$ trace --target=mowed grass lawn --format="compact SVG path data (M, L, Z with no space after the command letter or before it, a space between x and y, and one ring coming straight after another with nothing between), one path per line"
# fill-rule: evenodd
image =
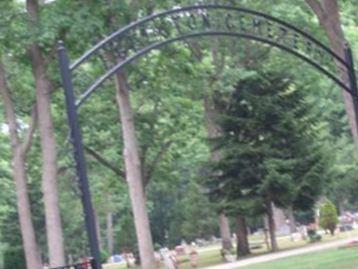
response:
M356 246L355 248L343 249L338 249L308 254L287 258L280 259L275 261L244 267L240 267L240 269L358 269L358 249Z
M221 258L219 251L219 250L214 249L216 250L210 250L199 254L198 261L198 268L202 268L220 264L223 264ZM187 256L183 256L178 258L180 262L179 268L182 269L191 269L190 262L189 264L189 259ZM127 269L126 265L122 264L123 265L106 265L105 264L104 269ZM139 269L142 267L137 266L130 268L133 269ZM161 269L165 268L163 262L161 265Z
M240 269L358 269L358 247L345 249L336 249L308 254L287 258L285 258L270 262L266 262L254 265L237 268ZM219 257L210 251L206 255L202 255L201 259L199 259L199 267L203 268L209 266L216 265L220 263ZM105 269L126 269L125 265L118 266L115 265L111 266L106 266ZM180 269L189 269L190 265L186 262L184 262L180 265ZM138 269L141 267L133 267L133 269ZM161 268L164 268L163 264Z
M267 266L271 266L271 262L249 267L241 267L245 269L299 269L358 269L358 248L353 249L351 250L341 250L318 253L314 253L307 255L294 257L286 259L278 260L272 263L272 267L265 267ZM220 245L208 246L209 249L202 248L199 253L198 264L198 269L202 268L223 264L220 254ZM278 240L279 246L281 251L292 249L301 248L312 245L303 240L296 242L291 241L290 237L279 237ZM333 237L329 235L324 235L322 242L314 243L317 244L343 239L350 238L354 236L358 236L358 230L350 232L337 234ZM188 256L179 257L180 263L180 269L191 269ZM268 254L265 246L263 243L262 248L252 250L252 257ZM108 264L104 265L104 269L126 269L125 265ZM261 241L263 241L263 238L256 236L251 236L250 239L251 243ZM303 266L301 259L307 260L308 264ZM140 267L136 266L130 269L140 269ZM163 263L160 269L164 269ZM328 265L324 262L328 261ZM293 267L289 267L291 263ZM333 267L329 267L331 263ZM351 251L354 255L351 255ZM336 259L336 263L333 261ZM323 262L321 264L317 262ZM340 266L339 262L342 262ZM352 260L353 258L353 262L351 265Z

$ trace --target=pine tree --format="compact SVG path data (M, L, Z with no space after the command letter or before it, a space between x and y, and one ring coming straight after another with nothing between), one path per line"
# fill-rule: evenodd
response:
M223 135L212 142L223 152L223 157L219 162L212 164L215 176L210 178L207 182L212 197L223 202L230 211L246 216L259 214L264 212L267 216L271 240L272 251L279 249L275 238L275 226L272 209L273 204L282 208L287 208L293 205L297 208L308 208L312 206L315 199L319 194L323 177L319 176L325 168L325 164L320 145L315 142L315 131L316 121L309 105L306 101L304 92L297 89L289 76L283 73L261 72L249 78L239 81L234 92L228 96L221 96L216 104L222 115L219 121L223 131Z

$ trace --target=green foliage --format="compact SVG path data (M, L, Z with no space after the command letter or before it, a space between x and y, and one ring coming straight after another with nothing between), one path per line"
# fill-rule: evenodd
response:
M147 196L153 239L161 246L178 244L184 239L188 241L218 233L216 210L223 206L232 214L241 211L255 216L264 213L263 197L270 195L278 206L291 205L304 214L311 209L316 197L322 192L337 204L342 204L348 209L356 208L358 202L357 157L350 135L340 91L314 70L282 52L244 40L207 39L192 43L179 43L168 46L161 51L153 51L127 69L144 174L150 175ZM72 61L105 35L139 17L174 6L198 3L194 0L137 1L138 5L131 5L129 1L86 1L56 0L41 6L40 24L36 27L27 27L28 17L24 10L24 1L0 1L0 56L8 70L8 82L11 88L18 120L25 128L18 133L22 138L29 120L34 98L34 82L27 52L28 44L34 40L39 42L47 58L47 72L53 82L52 105L56 136L59 147L59 178L62 217L67 254L71 254L75 259L88 252L82 209L73 163L71 146L67 140L68 130L55 50L57 40L64 39ZM136 240L127 187L123 179L88 154L87 158L93 198L101 229L102 241L106 240L106 215L113 212L115 235L115 252L120 252L125 248L135 249ZM124 171L122 152L123 146L113 84L107 83L79 112L85 144L98 152L119 170ZM7 260L21 245L14 189L11 172L11 148L8 134L3 129L4 119L1 103L0 122L0 240L5 248L9 245L16 248L7 253ZM232 101L228 117L223 117L226 135L219 146L227 149L219 169L228 171L207 184L216 191L212 197L216 204L211 203L204 194L206 190L202 183L207 178L202 168L209 158L210 151L206 141L203 102L204 96L222 101L223 106ZM325 40L324 33L303 1L276 1L273 6L262 0L255 1L239 0L235 5L258 9L287 20L313 33L321 40ZM27 158L27 170L33 216L42 253L46 257L46 245L40 177L41 164L39 143L37 132L32 148ZM358 46L356 6L350 1L342 1L341 8L345 31L356 55ZM76 77L75 86L85 86L104 70L101 62L86 66L85 75ZM218 50L221 70L213 63L212 50ZM201 50L202 58L197 58L191 49L194 43ZM115 29L107 23L111 17L116 23ZM13 265L4 268L17 268Z
M215 146L222 155L221 160L214 165L213 177L206 183L211 190L211 196L215 199L226 201L227 210L234 213L241 212L245 214L259 214L265 210L264 205L268 199L281 208L293 205L298 209L310 209L321 191L320 187L325 179L324 171L327 167L326 158L320 144L316 142L317 137L315 132L317 124L310 104L306 101L304 92L299 91L288 75L270 72L264 73L260 72L256 75L239 81L234 92L227 96L221 96L221 102L217 103L217 108L222 114L219 123L222 129L223 136L213 141Z
M115 228L115 230L117 241L115 245L115 249L120 252L131 250L132 251L135 249L136 245L136 240L135 229L133 223L133 219L132 215L128 212L127 213L122 215L119 219L118 223Z
M316 230L310 230L306 233L308 234L309 242L312 243L313 243L321 241L322 237L321 235L316 232Z
M100 256L101 260L101 264L102 262L103 264L107 262L110 256L108 252L104 250L101 250Z
M3 256L4 262L4 268L19 269L27 268L26 267L24 253L23 249L20 247L7 247L4 252Z
M321 227L326 230L329 230L332 235L333 235L338 223L338 218L337 211L335 206L331 201L327 200L320 208L320 220L319 222Z

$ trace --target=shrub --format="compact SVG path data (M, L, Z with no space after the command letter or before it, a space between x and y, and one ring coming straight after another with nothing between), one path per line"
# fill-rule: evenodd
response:
M103 250L102 249L100 254L101 262L102 263L106 263L109 258L109 255L107 251Z
M323 229L328 230L330 231L331 235L333 235L338 223L338 217L336 208L332 202L331 201L327 201L321 206L320 211L320 225Z
M311 243L312 243L316 242L321 241L322 237L321 235L317 234L316 230L308 230L307 232L310 244Z
M9 247L5 249L3 254L4 268L9 269L22 269L26 268L26 265L24 253L23 249L20 247Z

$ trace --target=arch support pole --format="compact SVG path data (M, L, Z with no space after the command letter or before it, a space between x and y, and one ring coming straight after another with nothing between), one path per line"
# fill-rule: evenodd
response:
M357 129L358 127L358 91L357 80L355 72L353 54L352 56L352 51L348 43L346 43L345 48L344 50L346 63L348 64L348 70L349 86L351 91L352 97L353 107L354 105L355 118Z
M96 266L92 269L102 269L100 258L100 253L97 235L90 190L88 180L82 138L80 127L78 120L77 108L76 108L72 82L71 72L69 68L69 62L66 50L63 43L59 41L58 50L58 54L62 81L65 92L66 107L69 124L70 127L71 139L74 149L74 159L75 157L77 175L79 179L79 185L81 192L81 197L85 219L87 234L89 241L91 254L94 261L92 264Z

